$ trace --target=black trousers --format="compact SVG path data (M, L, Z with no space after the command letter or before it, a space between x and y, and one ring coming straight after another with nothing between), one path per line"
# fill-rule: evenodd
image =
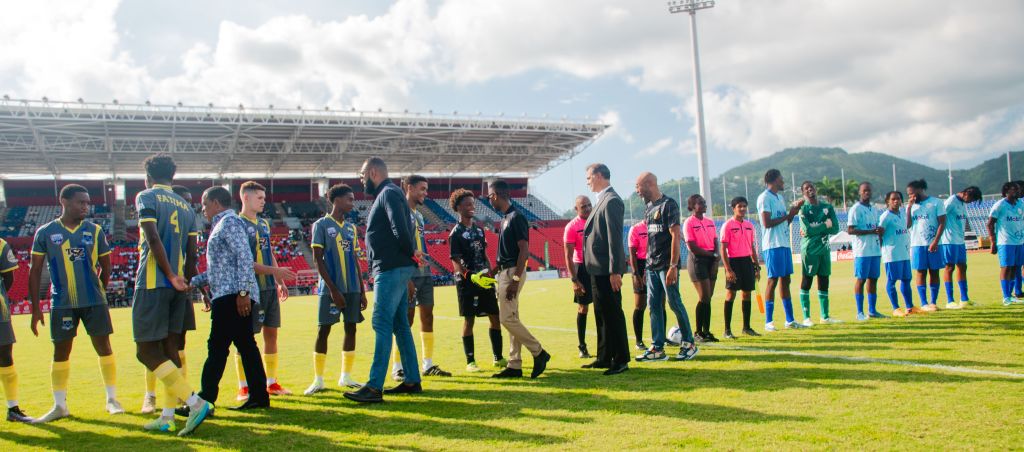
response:
M238 312L236 304L237 293L213 299L212 304L210 335L208 341L208 356L203 368L199 397L214 404L218 397L219 387L230 351L230 347L233 343L241 358L246 379L250 384L250 401L259 403L270 400L266 388L266 375L259 350L253 332L251 316L241 317Z
M622 308L622 291L613 291L611 286L610 275L591 275L591 286L593 290L595 312L600 320L599 327L599 339L598 360L604 362L612 364L623 364L631 361L625 318ZM602 339L604 343L602 348Z

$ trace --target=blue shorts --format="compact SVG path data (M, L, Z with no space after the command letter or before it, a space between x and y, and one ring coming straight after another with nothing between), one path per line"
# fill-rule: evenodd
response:
M912 279L912 273L910 262L909 260L898 261L885 263L885 268L888 281L889 280L894 280L907 281Z
M1011 267L1024 265L1024 245L997 245L997 252L999 259L1000 267Z
M928 252L928 246L912 246L910 250L911 256L911 263L913 270L917 271L930 270L937 270L945 267L941 251L932 252Z
M966 246L963 244L942 244L940 247L940 253L942 253L944 265L949 266L959 264L967 264L967 259Z
M793 262L791 249L787 247L780 247L763 251L763 256L767 269L767 278L776 278L790 276L793 272Z
M866 257L856 257L854 261L854 274L856 279L878 279L880 275L880 270L881 256L868 256Z

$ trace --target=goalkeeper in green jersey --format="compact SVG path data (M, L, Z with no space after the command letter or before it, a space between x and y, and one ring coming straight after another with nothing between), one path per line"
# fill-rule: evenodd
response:
M835 209L831 204L818 199L815 185L807 180L800 185L805 201L800 210L802 277L800 289L800 302L804 318L803 325L809 327L813 325L810 315L810 291L813 279L817 277L818 296L821 312L822 323L839 323L837 319L832 319L829 314L829 279L831 272L831 258L829 236L840 232Z

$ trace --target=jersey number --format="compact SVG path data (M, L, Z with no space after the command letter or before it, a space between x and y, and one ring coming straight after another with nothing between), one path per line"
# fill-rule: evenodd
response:
M176 234L180 234L180 230L178 218L178 211L176 210L172 212L170 219L170 224L174 226L174 233Z

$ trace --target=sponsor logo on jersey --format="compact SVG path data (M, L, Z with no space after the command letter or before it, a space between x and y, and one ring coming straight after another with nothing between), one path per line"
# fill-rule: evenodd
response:
M56 233L58 234L53 234L50 236L50 240L53 244L58 245L58 246L62 244L64 240L64 238L62 234Z

